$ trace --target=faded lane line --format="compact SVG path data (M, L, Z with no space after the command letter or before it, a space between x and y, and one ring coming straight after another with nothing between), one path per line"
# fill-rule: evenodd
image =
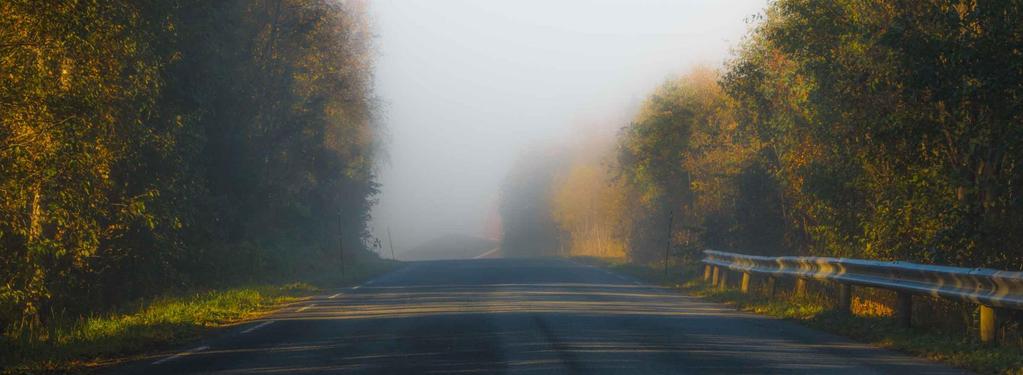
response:
M612 276L624 281L629 281L629 280L622 276L618 274L614 273L610 271L604 270L600 270L602 271L606 274L610 276Z
M375 281L376 280L372 280L368 281L364 284L366 285L370 285L374 283Z
M340 292L338 293L333 295L328 298L330 299L334 299L342 295L344 293Z
M487 257L498 251L499 251L500 248L495 248L491 250L479 255L476 256L472 258L474 259L482 259Z
M179 353L169 357L153 362L152 365L158 365L178 358L196 353L205 350L209 348L208 346L201 346L184 352Z
M316 306L315 304L312 304L305 306L297 310L297 312L302 312L312 307Z
M362 286L360 285L358 286L352 287L352 290L356 290L360 288Z
M249 328L241 332L242 334L246 334L276 322L271 320L272 321L266 321L255 326Z

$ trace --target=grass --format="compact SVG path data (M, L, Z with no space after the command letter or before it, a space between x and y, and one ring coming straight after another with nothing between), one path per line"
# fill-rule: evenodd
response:
M869 299L856 298L853 308L854 314L850 315L837 312L831 298L823 291L813 291L802 297L781 293L771 298L756 290L746 295L734 288L721 290L703 282L701 268L694 265L672 267L669 271L669 277L665 277L662 266L654 266L604 261L597 259L579 259L592 264L596 264L650 282L675 287L687 293L733 306L739 310L786 319L820 330L845 336L855 340L933 360L984 374L1012 374L1023 375L1023 351L1018 343L1011 342L1000 346L985 345L969 334L931 325L902 328L891 317L891 309Z
M68 373L80 373L135 358L146 353L166 349L216 333L220 328L263 315L281 305L307 297L329 288L351 284L393 268L395 262L370 262L357 272L353 271L345 278L335 275L317 275L308 281L245 286L155 297L103 313L71 320L53 321L44 329L20 330L7 329L0 338L0 372L5 374Z

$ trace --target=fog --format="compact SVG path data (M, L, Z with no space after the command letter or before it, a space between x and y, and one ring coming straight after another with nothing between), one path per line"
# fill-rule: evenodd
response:
M493 238L499 188L513 161L532 144L563 141L580 132L613 131L627 122L632 110L656 85L697 65L720 66L747 31L746 18L762 10L767 0L647 1L626 0L526 1L431 0L427 1L381 0L369 4L377 40L376 92L381 101L380 116L386 132L385 157L378 170L381 187L371 226L374 235L386 241L389 227L398 252L447 233L453 233Z

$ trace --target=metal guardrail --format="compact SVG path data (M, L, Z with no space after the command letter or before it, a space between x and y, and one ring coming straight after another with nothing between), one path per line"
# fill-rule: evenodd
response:
M1023 272L1012 272L981 268L966 268L917 264L897 261L893 262L821 257L794 257L790 256L776 257L754 256L710 250L705 250L704 263L728 268L734 271L834 281L844 283L961 300L992 306L1016 309L1023 309Z
M778 277L789 277L797 279L797 294L805 290L805 281L811 279L836 282L840 285L839 308L849 310L852 285L892 290L899 292L899 302L896 311L906 325L910 325L911 295L927 295L971 302L981 304L981 341L989 341L993 335L996 312L991 308L1023 309L1023 273L980 268L967 268L918 264L898 261L892 262L841 258L784 256L780 257L757 256L711 250L704 250L705 258L701 261L706 264L704 280L712 280L716 286L727 287L727 270L742 273L742 292L748 292L751 275L763 275L768 277L772 295L774 286L774 279Z

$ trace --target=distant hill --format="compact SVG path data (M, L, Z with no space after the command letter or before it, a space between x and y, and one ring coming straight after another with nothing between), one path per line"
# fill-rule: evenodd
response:
M399 260L427 260L450 259L468 259L476 257L495 249L499 243L498 241L472 236L457 234L448 234L443 236L430 240L406 251L402 252L398 255Z

